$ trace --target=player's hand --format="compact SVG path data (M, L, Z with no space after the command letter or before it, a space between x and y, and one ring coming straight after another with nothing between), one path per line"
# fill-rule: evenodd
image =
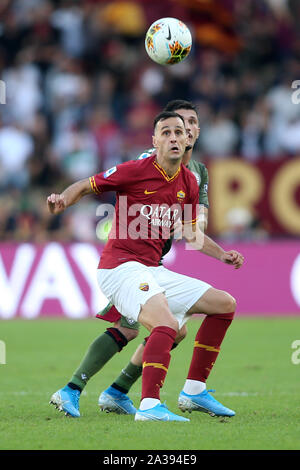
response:
M239 269L243 264L244 263L244 259L243 255L238 252L234 250L229 250L231 251L224 252L224 253L221 259L224 263L233 265L235 269Z
M62 213L66 208L66 204L64 196L60 194L54 194L54 193L47 197L47 203L48 209L50 213L56 215Z

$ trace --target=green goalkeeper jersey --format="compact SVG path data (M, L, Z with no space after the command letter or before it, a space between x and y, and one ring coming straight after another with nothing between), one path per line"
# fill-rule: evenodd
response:
M194 175L197 181L199 188L199 204L204 206L208 208L209 207L208 194L208 183L209 181L208 176L208 172L206 166L202 163L198 161L191 159L188 164L187 167ZM162 252L162 256L161 263L164 256L170 251L172 244L173 239L171 237L165 244ZM150 149L141 154L137 159L143 159L148 157L154 153L156 149Z

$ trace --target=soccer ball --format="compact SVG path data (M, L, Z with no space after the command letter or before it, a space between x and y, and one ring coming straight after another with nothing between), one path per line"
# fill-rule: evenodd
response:
M161 65L169 65L178 63L188 56L192 46L192 37L189 28L180 20L173 18L163 18L154 22L147 31L145 39L145 48L150 58L157 63Z

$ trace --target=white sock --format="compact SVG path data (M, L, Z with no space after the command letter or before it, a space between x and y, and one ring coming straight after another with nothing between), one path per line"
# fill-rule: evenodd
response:
M187 379L183 388L184 393L191 395L194 395L202 393L206 388L206 383L200 381Z
M145 398L141 401L140 406L140 410L143 410L141 411L155 407L156 405L160 403L160 401L159 399L149 398Z

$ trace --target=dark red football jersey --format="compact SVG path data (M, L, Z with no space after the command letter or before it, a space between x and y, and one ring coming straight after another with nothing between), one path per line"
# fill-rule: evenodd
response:
M113 225L100 259L99 268L114 268L123 263L130 261L136 261L148 266L158 266L161 258L163 246L172 233L174 226L177 221L196 223L199 201L198 186L195 176L182 163L174 176L170 178L156 160L156 155L137 161L129 161L112 168L105 172L90 177L90 183L94 192L99 195L106 191L116 191L117 195Z

